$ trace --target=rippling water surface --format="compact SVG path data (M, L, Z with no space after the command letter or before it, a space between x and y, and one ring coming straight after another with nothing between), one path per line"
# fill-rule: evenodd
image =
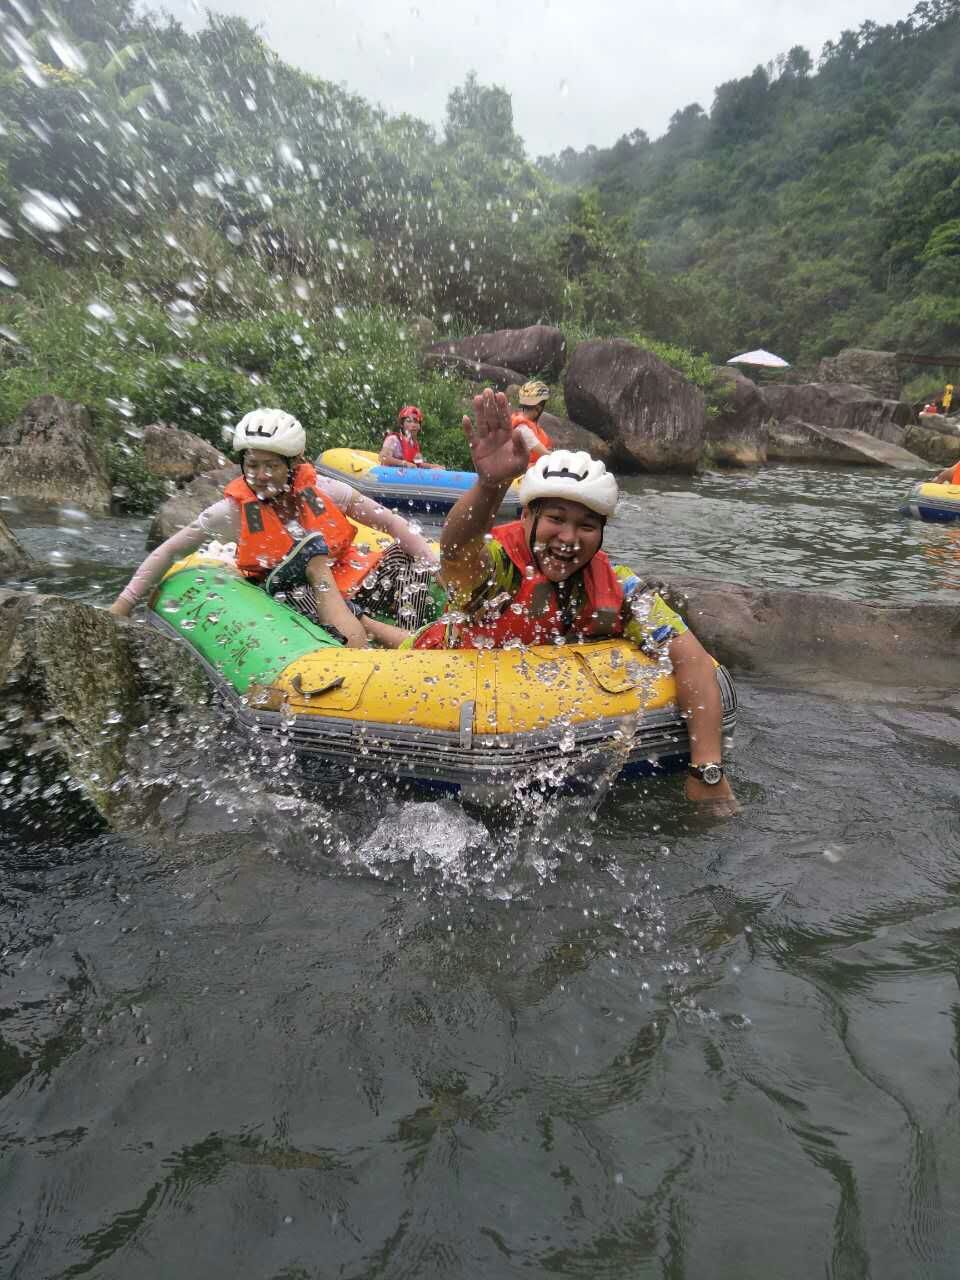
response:
M497 820L453 803L277 777L230 737L192 741L190 725L161 739L144 791L149 817L139 838L97 837L62 847L3 844L0 919L0 1273L25 1280L81 1276L104 1278L550 1277L757 1280L952 1278L960 1271L960 1135L958 1131L960 876L960 694L920 687L786 687L741 677L742 717L731 771L744 812L727 823L696 816L681 801L675 781L621 784L589 801L553 800ZM779 468L754 476L708 476L683 486L639 480L607 542L634 564L778 585L815 585L866 598L948 598L960 583L949 538L891 515L903 477ZM96 526L100 551L79 536L72 566L51 567L37 585L108 595L123 577L92 562L136 562L142 524ZM54 528L20 525L24 542L57 550Z

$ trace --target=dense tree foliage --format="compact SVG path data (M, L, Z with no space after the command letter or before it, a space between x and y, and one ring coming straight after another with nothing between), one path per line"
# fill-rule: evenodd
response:
M471 77L451 92L440 132L411 117L392 118L352 94L283 63L248 22L213 14L195 35L171 19L142 16L133 0L53 0L35 12L16 0L0 0L0 225L8 268L0 298L0 365L23 366L10 332L54 271L73 279L66 295L124 299L152 320L135 329L140 350L172 356L168 336L185 347L196 323L261 322L277 310L319 321L343 309L370 308L398 318L424 313L448 329L551 321L583 333L635 333L726 359L734 348L765 345L803 362L851 344L951 349L960 336L960 0L924 0L900 23L842 32L815 60L798 45L745 77L718 85L709 112L696 102L675 111L665 135L654 142L640 128L624 132L613 145L531 161L515 129L509 92ZM159 315L169 333L162 339L150 329Z

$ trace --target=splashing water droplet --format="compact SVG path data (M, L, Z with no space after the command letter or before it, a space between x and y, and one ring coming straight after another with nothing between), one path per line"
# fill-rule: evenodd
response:
M60 33L48 32L47 39L50 46L65 69L80 74L87 70L87 62L82 53L69 43Z
M18 283L18 278L12 273L4 268L0 267L0 284L1 284L11 287L15 287Z
M57 234L68 225L71 215L68 205L48 193L31 189L21 204L21 216L25 222L41 231Z
M87 305L87 312L94 318L109 323L116 321L116 314L109 306L99 301L94 301Z
M225 236L230 243L236 246L240 245L243 241L243 234L237 226L230 224L225 229Z

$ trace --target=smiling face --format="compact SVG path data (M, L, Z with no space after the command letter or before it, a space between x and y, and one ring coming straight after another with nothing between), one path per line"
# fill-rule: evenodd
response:
M579 503L566 500L547 498L523 510L522 521L528 542L544 576L555 583L564 581L583 568L601 547L605 522L601 516Z
M243 456L243 474L247 483L260 500L267 500L274 497L288 487L290 475L289 460L285 457L265 450L247 449Z

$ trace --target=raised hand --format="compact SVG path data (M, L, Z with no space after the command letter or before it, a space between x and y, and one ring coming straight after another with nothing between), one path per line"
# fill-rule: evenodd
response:
M529 451L519 432L513 431L511 411L504 393L495 393L487 387L482 394L474 397L475 420L472 424L468 415L463 418L463 430L470 445L474 466L481 483L490 486L505 485L525 472L529 462Z

